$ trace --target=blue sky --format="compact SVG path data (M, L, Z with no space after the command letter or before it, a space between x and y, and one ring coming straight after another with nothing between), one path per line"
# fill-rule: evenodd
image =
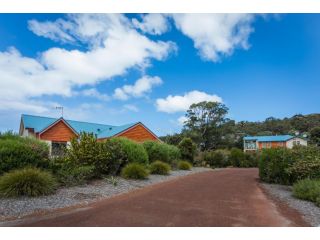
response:
M60 113L54 106L64 106L65 118L118 125L132 122L141 121L160 135L176 132L181 129L181 119L190 103L205 100L223 101L229 109L229 117L238 121L244 120L257 121L271 116L279 118L288 117L298 113L306 114L319 112L320 72L320 14L247 15L213 15L195 14L177 15L165 14L139 15L135 14L123 15L74 15L52 14L0 14L0 130L13 129L17 132L21 113L59 117Z

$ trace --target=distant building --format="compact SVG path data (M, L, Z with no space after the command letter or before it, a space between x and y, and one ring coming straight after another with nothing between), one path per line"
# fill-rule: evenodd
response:
M51 155L58 155L62 148L67 146L72 138L77 138L81 132L91 133L94 134L98 141L102 141L109 138L118 137L125 137L138 142L143 142L149 140L160 141L156 134L155 134L143 124L140 122L117 126L69 120L62 118L54 118L29 115L23 114L21 118L19 134L25 137L34 137L45 142L49 145Z
M243 138L244 148L244 152L255 151L267 148L275 148L280 147L291 148L296 145L300 145L307 146L307 140L303 138L298 137L289 135L277 135L275 136L248 136Z

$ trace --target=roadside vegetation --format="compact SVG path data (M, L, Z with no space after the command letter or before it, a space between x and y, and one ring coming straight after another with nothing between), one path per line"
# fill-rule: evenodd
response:
M180 147L171 145L161 142L149 141L142 143L135 142L126 138L114 138L99 142L92 133L81 133L78 139L73 139L67 149L64 149L62 155L58 157L49 157L49 147L43 142L36 139L28 138L23 138L10 132L0 134L0 196L5 197L11 197L26 196L33 197L50 194L54 193L57 188L81 185L96 179L115 179L116 176L121 176L127 179L146 179L150 174L165 175L169 175L172 169L180 169L179 165L181 160L188 160L187 165L187 169L191 169L195 154L195 144L189 139L184 139Z

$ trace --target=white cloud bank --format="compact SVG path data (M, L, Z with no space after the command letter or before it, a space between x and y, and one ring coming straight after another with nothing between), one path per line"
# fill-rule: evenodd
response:
M216 95L212 95L199 91L195 90L184 94L183 96L178 95L174 96L170 95L165 98L166 99L161 99L161 98L156 100L156 104L157 110L162 112L171 113L186 111L193 103L198 103L204 101L222 102L222 98Z
M157 76L153 77L147 76L143 76L143 77L137 80L134 84L135 85L124 85L123 87L115 89L114 94L114 98L122 100L126 100L130 98L131 97L141 97L145 95L147 93L151 92L152 88L156 86L160 85L163 83L161 79Z
M232 54L235 48L249 49L248 39L250 34L253 30L251 24L254 18L252 14L172 14L176 26L181 32L193 40L195 48L199 50L200 56L205 60L216 62L220 60L222 56L228 56Z
M70 15L67 21L60 19L54 22L48 22L42 23L34 20L29 23L31 29L37 34L55 40L60 40L64 42L77 40L88 43L88 51L72 50L68 50L61 48L52 48L39 54L38 58L25 57L19 51L14 48L9 49L8 51L0 52L0 105L3 108L12 109L23 108L20 106L29 104L31 108L38 112L42 112L44 109L31 99L35 97L40 97L44 95L49 95L72 96L74 87L93 85L116 76L125 74L127 70L134 67L145 68L149 66L152 59L163 60L176 48L174 42L154 41L139 33L131 26L131 22L124 15L116 14L81 14L79 15ZM91 95L96 95L92 91Z
M142 21L137 20L136 18L132 19L132 22L134 26L142 31L142 32L151 34L158 35L165 33L169 28L169 23L167 18L164 14L152 13L151 14L147 14L142 16Z

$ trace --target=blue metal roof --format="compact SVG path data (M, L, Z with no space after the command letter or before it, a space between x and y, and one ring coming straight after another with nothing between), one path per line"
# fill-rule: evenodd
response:
M138 123L132 123L124 125L119 126L115 126L103 124L84 122L64 119L77 133L84 132L93 133L99 138L105 138L113 136L120 133L125 130L137 124ZM33 128L35 132L41 132L55 122L61 118L54 118L37 116L22 114L22 121L25 128Z
M287 141L295 137L291 136L292 135L277 135L275 136L248 136L244 137L244 140L256 140L260 142L272 142Z

